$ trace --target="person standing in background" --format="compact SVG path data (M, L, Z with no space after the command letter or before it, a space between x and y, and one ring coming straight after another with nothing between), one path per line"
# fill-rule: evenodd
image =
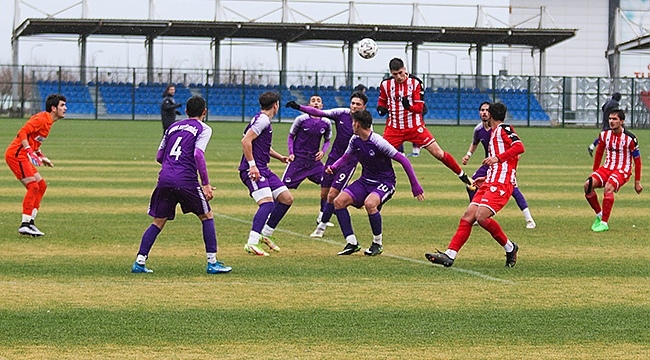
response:
M163 101L161 105L161 115L163 131L164 132L174 123L176 119L176 115L181 115L180 111L178 110L183 104L175 102L174 95L176 90L174 84L169 84L163 93Z

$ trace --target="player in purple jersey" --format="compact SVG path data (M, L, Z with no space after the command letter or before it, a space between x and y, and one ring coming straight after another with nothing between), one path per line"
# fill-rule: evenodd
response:
M490 102L483 102L479 107L479 115L481 119L481 123L474 128L473 139L471 144L467 153L462 159L462 164L467 166L467 163L480 144L484 147L485 155L484 159L488 157L488 147L492 132L490 123L491 117L489 110ZM515 200L518 206L524 215L526 222L526 228L531 229L536 228L536 224L532 217L526 200L523 194L516 185L513 190L512 196ZM473 180L486 176L489 166L483 164L472 176ZM467 191L471 202L476 192L476 188L468 185Z
M208 203L213 197L213 189L210 184L204 154L213 130L203 122L206 114L206 102L201 96L193 96L187 101L186 112L189 118L175 123L166 130L159 147L156 159L162 166L158 179L157 185L151 197L148 214L153 217L153 222L143 234L136 260L132 267L132 273L149 273L154 272L145 266L148 255L157 237L164 227L167 221L175 219L175 212L177 204L181 205L183 213L193 212L202 221L202 231L208 262L206 270L208 274L228 273L233 269L216 260L217 246L217 240L212 211ZM201 179L200 185L197 178L197 171Z
M324 166L321 160L329 147L332 134L330 120L320 118L304 114L295 118L289 132L287 142L290 162L287 166L283 175L282 180L288 189L296 189L305 179L309 179L313 183L320 185L324 170ZM309 106L317 109L321 109L323 105L321 96L314 95L310 97ZM322 151L321 148L321 139L324 139Z
M272 251L280 251L279 247L274 243L272 236L275 229L293 203L293 197L280 178L267 167L271 157L286 163L290 162L290 158L279 153L272 148L272 131L271 119L278 113L280 94L272 92L264 92L259 97L261 112L254 116L244 131L244 136L241 141L243 154L239 168L241 181L248 187L250 196L255 200L259 207L252 221L252 226L247 243L244 248L248 253L259 256L269 256L269 254L258 246L260 240L268 246Z
M360 92L356 92L351 95L349 108L338 108L327 110L321 110L310 107L300 105L292 101L287 103L286 106L305 112L310 115L315 116L331 118L336 127L336 137L332 146L325 165L325 169L333 164L337 160L342 157L346 150L353 133L352 122L352 114L356 112L365 110L368 99L366 95ZM310 236L316 238L323 237L326 228L334 212L334 200L348 183L354 173L356 166L356 162L352 162L339 168L333 173L324 172L321 184L321 213L319 216L317 228Z
M399 162L404 169L409 179L413 195L420 201L424 200L424 192L417 179L410 162L380 135L373 132L372 127L372 116L367 110L353 112L353 126L354 134L343 156L325 170L330 173L334 173L339 168L351 162L359 162L362 167L361 177L345 188L334 200L335 212L347 243L342 251L337 255L351 255L361 249L353 230L350 215L346 207L351 205L358 208L365 207L373 234L373 241L371 245L363 254L370 256L375 256L383 253L381 208L392 196L395 191L396 177L392 164L392 160Z

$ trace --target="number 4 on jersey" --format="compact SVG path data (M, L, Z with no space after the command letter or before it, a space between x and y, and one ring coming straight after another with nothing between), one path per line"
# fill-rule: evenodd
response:
M178 137L175 142L169 154L170 157L175 157L175 160L178 161L178 159L181 155L182 154L182 150L180 144L182 137Z

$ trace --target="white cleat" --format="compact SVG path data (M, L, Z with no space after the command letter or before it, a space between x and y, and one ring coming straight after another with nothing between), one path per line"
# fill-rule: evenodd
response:
M253 255L260 256L269 256L269 254L263 250L258 247L257 245L251 244L246 244L244 247L245 250L249 253Z
M534 220L529 220L531 221L527 221L526 228L528 229L532 229L536 228L536 222L535 224Z
M335 225L331 222L327 222L326 225L328 227L334 227Z
M26 235L34 237L42 236L45 234L42 232L37 228L33 225L28 223L23 223L18 230L18 233L22 235Z
M322 238L324 235L325 230L324 229L316 228L310 235L310 237L315 238Z

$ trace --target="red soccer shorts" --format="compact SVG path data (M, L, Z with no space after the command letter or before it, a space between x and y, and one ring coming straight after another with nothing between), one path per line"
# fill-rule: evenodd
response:
M421 147L425 147L432 144L436 140L424 125L415 128L405 129L398 129L388 126L385 128L383 136L391 145L397 148L405 142L411 142Z
M10 156L8 158L6 155L5 159L7 164L18 180L21 180L25 178L34 176L37 172L36 168L32 165L30 161L26 159L24 160Z
M507 203L511 196L514 186L509 183L505 184L499 183L484 183L478 190L474 196L471 203L480 206L487 207L495 214L502 209Z
M599 187L603 187L608 182L609 182L615 185L615 192L617 192L622 186L628 182L631 174L630 172L626 172L620 169L614 170L607 169L603 167L599 167L598 169L591 174L591 176L597 179L601 183Z

